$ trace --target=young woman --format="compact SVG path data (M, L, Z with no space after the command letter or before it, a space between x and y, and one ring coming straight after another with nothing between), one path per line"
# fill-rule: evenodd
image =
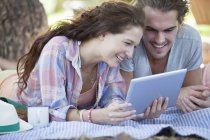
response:
M125 59L132 57L134 47L139 43L142 36L142 29L144 25L144 15L141 9L134 8L133 6L119 2L106 2L101 5L94 8L94 9L85 11L70 21L62 22L37 39L32 46L28 54L22 57L19 62L17 67L18 73L18 78L15 74L5 78L1 83L0 96L6 97L17 101L28 106L45 106L49 107L51 120L64 121L85 121L97 123L115 124L130 119L140 119L145 116L141 114L136 117L135 110L130 109L132 104L124 102L125 96L125 83L119 72L119 63ZM152 116L159 116L163 109L161 107L162 101L156 103L151 111ZM19 81L15 85L14 81ZM148 114L147 118L152 118Z
M51 120L62 121L83 121L96 123L115 124L130 119L136 119L135 110L129 109L131 104L125 102L121 103L113 101L123 101L125 98L125 83L119 72L119 63L125 59L132 57L134 47L139 43L142 36L142 28L144 25L144 15L141 10L127 4L119 2L106 2L99 6L95 7L94 9L85 11L77 16L72 20L62 22L37 39L32 46L30 51L20 59L18 66L18 77L13 75L5 78L0 89L0 95L17 101L28 106L45 106L49 107ZM19 81L16 87L13 81ZM8 85L13 86L13 88L9 88Z

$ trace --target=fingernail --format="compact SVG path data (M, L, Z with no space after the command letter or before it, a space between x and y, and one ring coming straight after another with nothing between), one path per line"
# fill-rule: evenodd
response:
M137 116L143 117L144 115L144 113L142 113Z
M136 113L136 110L133 110L132 113Z
M205 96L206 96L206 92L203 92L202 95Z
M130 103L126 104L129 106L132 106L132 104Z
M135 115L132 115L132 118L134 118L138 115L133 114Z

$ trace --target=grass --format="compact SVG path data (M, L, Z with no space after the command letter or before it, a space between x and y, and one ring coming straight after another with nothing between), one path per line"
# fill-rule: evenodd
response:
M200 34L202 38L210 38L210 23L209 25L201 24L197 24L195 19L192 13L190 11L189 13L186 17L184 22L187 24L191 25L192 26L197 29Z

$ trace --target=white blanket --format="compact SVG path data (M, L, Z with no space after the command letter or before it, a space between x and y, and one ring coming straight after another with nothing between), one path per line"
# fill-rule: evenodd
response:
M64 139L77 138L83 135L91 138L98 137L114 137L122 133L126 133L134 138L139 139L143 139L148 138L155 135L159 132L164 128L169 127L173 129L177 134L184 136L192 135L193 134L201 137L205 139L210 139L210 108L208 108L184 114L175 108L170 108L163 114L159 118L140 121L139 122L130 120L122 123L118 125L102 125L94 124L86 122L53 122L47 127L42 128L38 128L24 132L8 134L4 135L0 135L0 139L15 139L19 140L30 139Z

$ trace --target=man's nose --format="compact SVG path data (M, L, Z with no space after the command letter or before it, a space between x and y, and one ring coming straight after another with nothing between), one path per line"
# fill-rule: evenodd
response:
M159 32L156 34L155 41L157 44L163 44L165 41L165 37L164 33L160 32Z

